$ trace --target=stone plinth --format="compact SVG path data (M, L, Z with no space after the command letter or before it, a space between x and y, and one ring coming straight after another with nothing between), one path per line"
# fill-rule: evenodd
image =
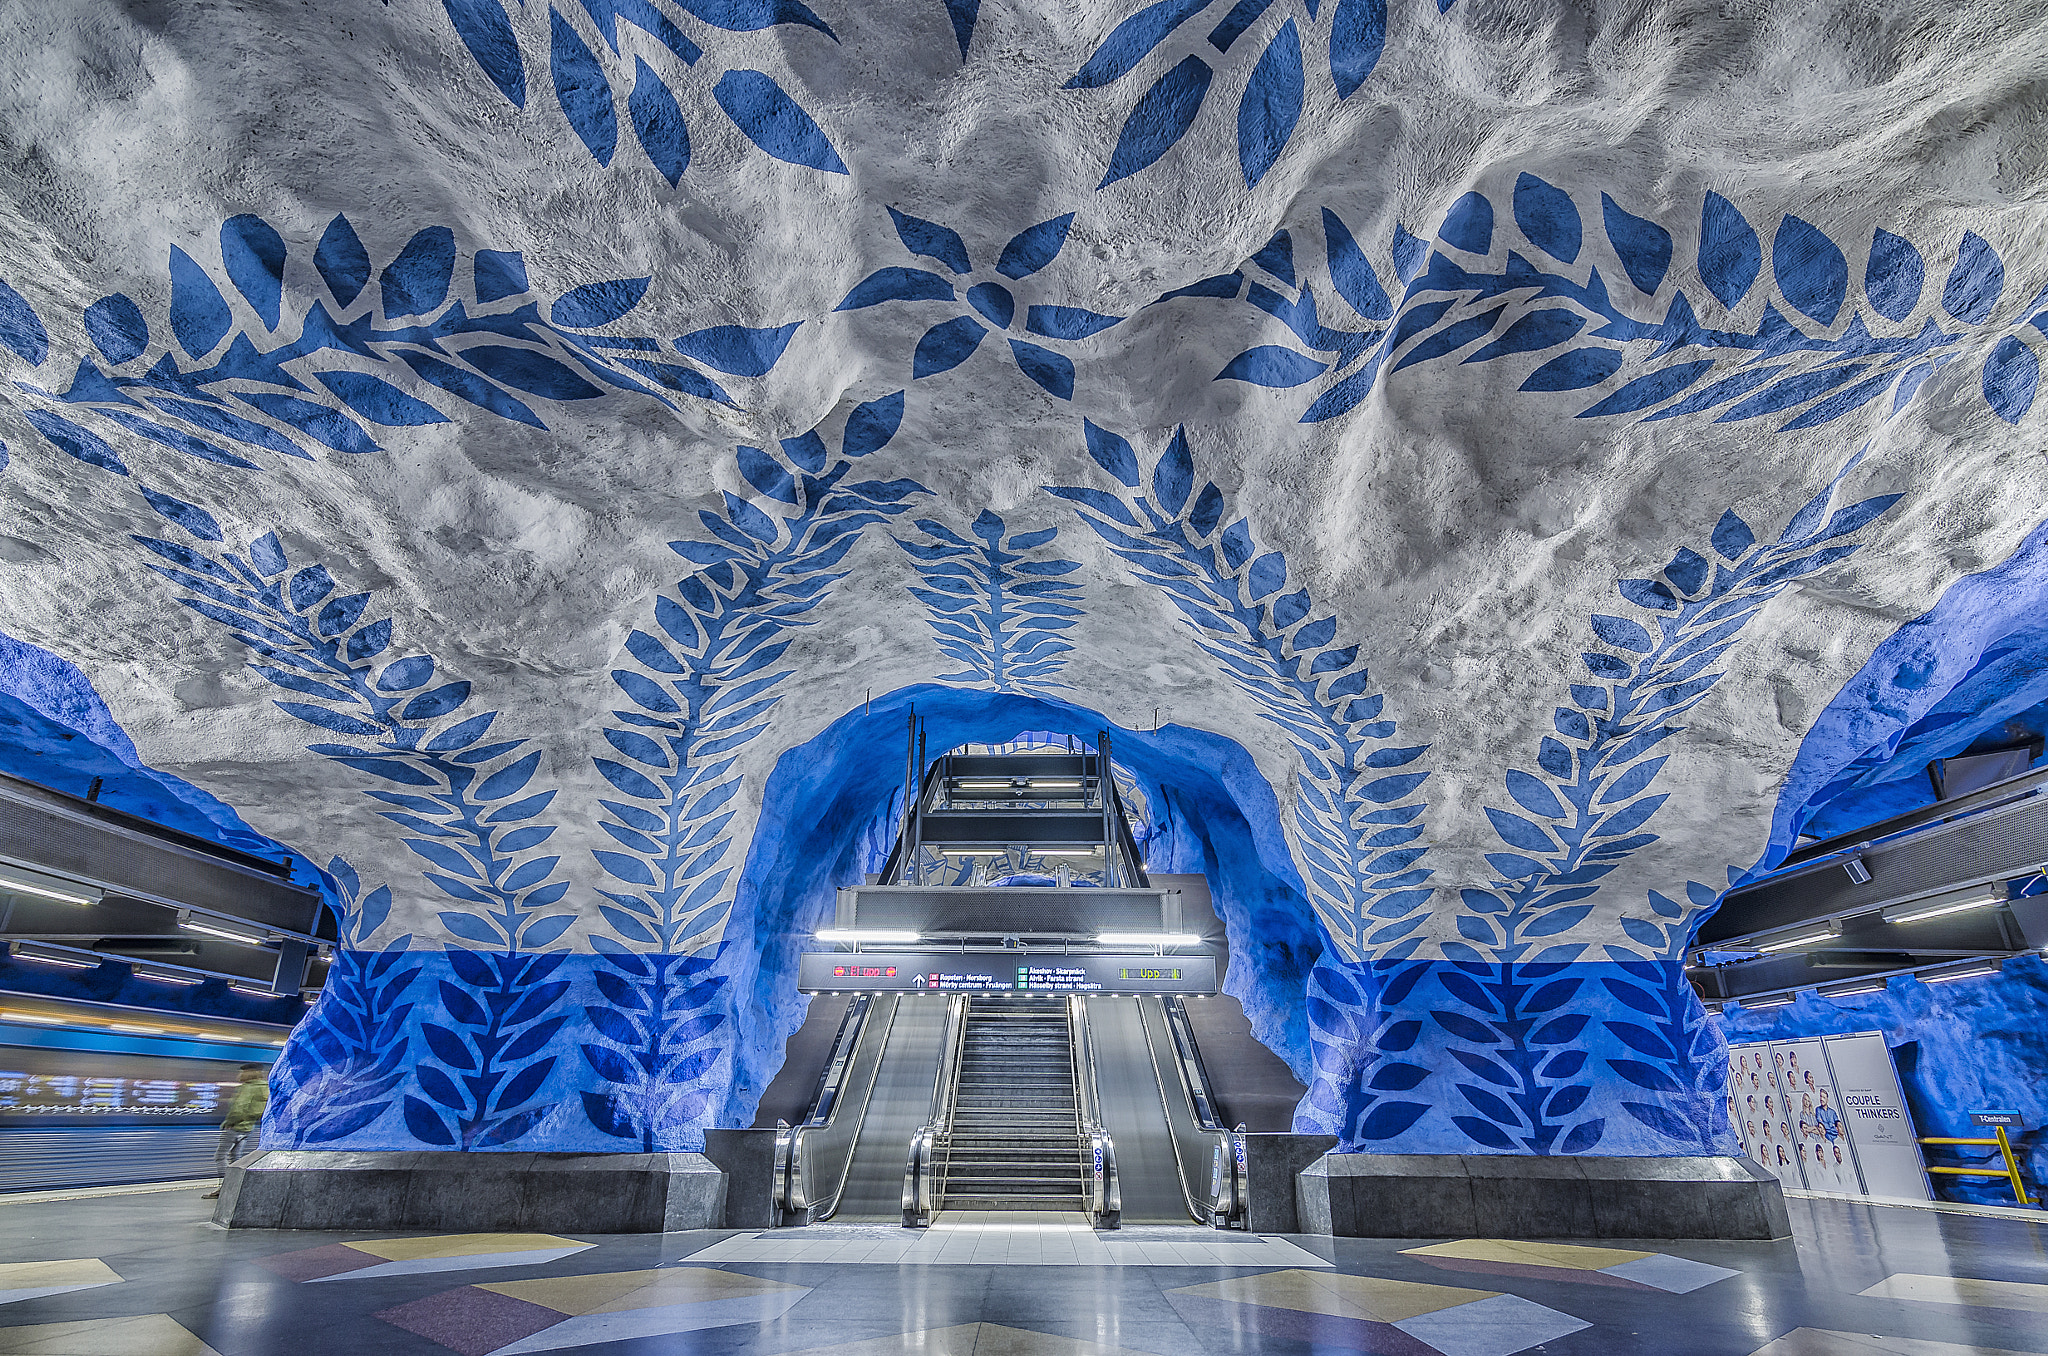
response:
M1245 1135L1247 1191L1246 1229L1258 1233L1294 1233L1303 1231L1298 1219L1297 1175L1335 1148L1337 1137L1329 1135L1276 1133L1254 1133Z
M698 1153L596 1154L271 1150L249 1156L229 1166L213 1221L238 1228L344 1229L426 1229L490 1232L647 1233L722 1227L725 1223L726 1177L710 1159Z
M1302 1171L1296 1181L1300 1232L1356 1237L1457 1238L1777 1239L1791 1234L1780 1183L1745 1157L1543 1157L1452 1155L1378 1155L1329 1153Z

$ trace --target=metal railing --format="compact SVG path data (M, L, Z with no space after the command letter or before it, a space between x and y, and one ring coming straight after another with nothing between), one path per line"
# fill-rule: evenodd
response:
M911 1137L901 1200L904 1228L928 1227L934 1214L943 1207L943 1172L945 1151L950 1139L953 1106L964 1044L968 999L963 995L949 996L947 1022L927 1120Z
M859 997L849 1004L811 1112L799 1126L777 1125L773 1188L779 1218L799 1214L805 1223L830 1217L838 1205L899 1000L893 996ZM848 1119L839 1115L850 1099L856 1099L857 1111Z
M1966 1177L2003 1178L2009 1180L2019 1206L2028 1206L2036 1204L2028 1198L2018 1163L2003 1125L1992 1126L1995 1138L1918 1137L1920 1145L1990 1147L1999 1150L2004 1166L2000 1168L1971 1168L1941 1165L1927 1165L1924 1170L1927 1174Z
M1121 1192L1117 1171L1114 1140L1102 1118L1095 1068L1095 1060L1085 996L1069 996L1067 1008L1085 1190L1086 1211L1095 1227L1113 1229L1121 1226Z

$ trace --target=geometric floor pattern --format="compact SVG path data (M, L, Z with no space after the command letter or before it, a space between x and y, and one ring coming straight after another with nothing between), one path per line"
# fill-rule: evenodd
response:
M718 1265L816 1262L840 1264L949 1265L1327 1267L1332 1263L1282 1238L1194 1228L1126 1228L1107 1234L1096 1231L1083 1215L1048 1212L1027 1219L976 1212L947 1212L936 1217L928 1229L910 1230L894 1225L824 1224L735 1235L690 1256L693 1262Z
M1191 1328L1249 1332L1351 1351L1406 1356L1506 1356L1592 1326L1585 1321L1516 1296L1489 1291L1291 1269L1168 1290L1167 1298Z
M295 1251L260 1259L256 1264L290 1281L315 1282L544 1264L587 1250L594 1244L547 1234L463 1234L438 1236L355 1241Z
M1901 1273L1892 1275L1860 1292L1863 1297L1902 1299L1916 1302L2002 1309L2048 1314L2048 1284Z
M379 1312L376 1317L466 1356L516 1356L633 1339L647 1339L749 1323L762 1324L780 1317L809 1292L809 1287L698 1267L669 1268L483 1284L451 1290Z
M1752 1356L2027 1356L2026 1353L1942 1341L1844 1332L1800 1327L1775 1339L1756 1351Z
M0 1264L0 1304L8 1303L120 1283L122 1278L97 1257L36 1262Z
M1733 1270L1662 1253L1602 1247L1492 1239L1470 1239L1401 1250L1403 1255L1416 1257L1434 1267L1445 1270L1685 1294L1740 1273Z
M217 1351L166 1314L153 1314L0 1328L0 1352L8 1356L221 1356Z

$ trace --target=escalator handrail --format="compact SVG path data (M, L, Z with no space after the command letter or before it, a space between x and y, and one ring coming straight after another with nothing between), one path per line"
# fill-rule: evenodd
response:
M955 994L948 997L947 1020L927 1120L912 1136L909 1144L902 1200L905 1227L917 1227L928 1223L932 1213L943 1206L943 1184L938 1178L940 1153L949 1142L954 1100L957 1094L958 1072L963 1053L969 1001L965 995Z
M1169 1034L1174 1040L1176 1061L1183 1087L1198 1125L1205 1131L1225 1131L1229 1128L1220 1115L1209 1091L1210 1083L1186 1011L1183 999L1177 994L1163 997L1161 1004Z
M880 1003L863 1016L858 1043L865 1047L864 1037L871 1027L875 1029L876 1055L869 1073L867 1088L859 1098L857 1114L847 1137L845 1161L828 1200L815 1202L811 1188L811 1155L806 1152L808 1140L837 1130L840 1110L846 1105L843 1085L823 1125L801 1127L791 1134L789 1210L811 1210L813 1219L828 1220L837 1208L851 1170L853 1150L857 1144L872 1098L874 1082L878 1076L902 999L892 995L877 1027L875 1015L883 1010Z
M1114 1137L1102 1117L1091 1025L1088 1018L1087 997L1073 994L1068 1000L1070 1044L1080 1136L1088 1146L1087 1172L1092 1190L1091 1213L1099 1224L1116 1228L1120 1223L1120 1187L1116 1166ZM1098 1181L1094 1159L1099 1152L1103 1161Z
M1190 1217L1204 1224L1214 1222L1219 1201L1197 1193L1185 1172L1174 1112L1150 1023L1144 1020L1144 999L1140 997L1140 1023L1160 1093L1167 1130L1175 1145L1174 1157L1176 1173ZM1231 1133L1219 1124L1205 1119L1188 1078L1188 1072L1177 1042L1172 1053L1184 1112L1210 1147L1212 1156L1221 1146L1232 1176L1228 1198L1221 1203L1226 1214L1234 1213L1236 1190L1235 1147ZM1170 1038L1173 1034L1172 1024L1167 1014L1166 1001L1160 1003L1161 1019Z

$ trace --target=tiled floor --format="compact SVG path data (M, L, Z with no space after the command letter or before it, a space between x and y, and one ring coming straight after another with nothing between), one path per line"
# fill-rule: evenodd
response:
M1792 1202L1796 1239L1783 1243L1565 1243L1547 1239L1337 1240L1136 1228L1102 1236L1067 1218L945 1217L922 1234L876 1226L605 1237L224 1231L211 1226L197 1189L0 1203L0 1356L497 1356L570 1351L602 1356L1104 1356L1510 1356L1520 1352L1660 1356L2048 1356L2048 1229L2034 1220L1942 1214L1814 1199Z

